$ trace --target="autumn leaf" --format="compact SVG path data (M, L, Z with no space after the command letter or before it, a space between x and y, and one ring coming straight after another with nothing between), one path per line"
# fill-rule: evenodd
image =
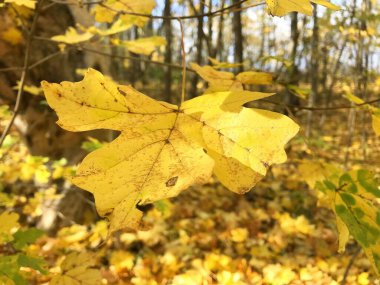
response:
M73 27L69 27L65 33L64 35L57 35L52 37L51 39L54 41L60 42L68 44L75 44L87 41L93 37L94 35L88 32L80 33L74 28Z
M30 9L34 9L37 2L36 0L5 0L4 3L10 3L20 6L24 6Z
M67 284L78 285L86 285L101 284L101 275L99 270L91 268L96 265L96 258L91 254L85 252L77 253L73 252L68 255L62 263L60 267L61 267L62 273L59 275L53 277L49 284L54 285L63 285Z
M83 131L95 129L110 129L122 132L116 140L89 154L79 167L73 183L94 194L97 208L100 215L109 217L111 232L124 227L138 228L143 213L136 207L174 196L194 184L201 184L208 181L213 172L226 187L237 193L246 193L265 175L269 165L285 162L286 156L283 146L298 132L298 126L288 117L268 111L241 107L248 102L272 95L265 93L242 91L211 93L186 101L179 107L168 103L156 101L140 93L129 86L118 85L95 70L89 69L83 81L76 83L64 82L60 84L42 83L48 103L58 113L60 126L71 131Z
M374 112L372 116L372 126L374 131L377 136L380 136L380 108L378 112Z
M0 243L8 242L12 240L13 240L12 231L13 230L19 228L20 226L18 222L19 216L17 213L8 212L4 212L0 214Z
M266 0L268 12L270 15L277 16L283 16L291 12L298 12L306 15L311 16L313 10L311 2L316 3L314 4L322 5L330 9L335 10L340 10L340 7L326 0Z
M221 71L217 70L213 67L209 66L200 66L196 63L192 63L191 66L203 79L209 83L209 87L206 91L206 93L211 93L215 92L226 91L243 90L243 84L256 85L267 85L272 83L272 75L268 73L263 72L249 71L240 73L236 76L230 72Z
M363 170L359 170L343 173L337 181L326 180L317 183L319 189L325 193L330 198L331 207L336 215L339 234L340 250L343 250L348 240L348 235L351 234L363 248L367 256L371 262L377 274L380 274L380 242L378 238L380 234L380 209L375 203L376 199L380 198L380 194L379 183L369 171Z
M155 36L153 37L143 38L135 40L127 41L121 44L123 45L131 52L138 54L146 55L148 56L149 55L158 47L166 45L166 41L165 38L159 36Z
M152 11L156 4L154 0L141 0L137 1L133 0L117 0L119 1L111 0L107 0L103 2L102 1L102 5L96 5L93 11L96 21L101 22L112 23L117 14L121 14L120 18L126 26L135 25L141 27L145 25L149 18L128 14L128 13L147 14L151 14Z
M223 69L232 68L238 67L244 65L241 63L235 63L221 62L215 58L209 57L208 58L211 63L213 68L216 69L220 69L225 68Z
M86 31L93 34L98 34L102 36L108 36L113 35L118 33L123 32L131 28L132 26L132 24L126 24L122 19L118 19L118 20L114 22L110 28L106 29L100 29L94 26L92 26Z
M372 122L372 126L374 133L378 136L380 136L380 108L378 108L366 103L364 100L350 93L345 93L344 97L353 103L360 106L365 109L369 111L371 114Z

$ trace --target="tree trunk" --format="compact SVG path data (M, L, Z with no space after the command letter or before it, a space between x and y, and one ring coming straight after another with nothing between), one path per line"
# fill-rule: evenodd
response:
M235 63L243 63L243 34L241 16L241 3L239 4L240 0L233 0L233 4L236 4L235 9L238 10L233 13L233 22L234 44L234 59ZM244 68L243 69L243 65L240 65L237 69L238 72L242 72Z
M299 39L300 33L298 27L298 13L296 12L292 12L291 15L291 34L292 48L290 56L290 60L292 64L289 69L288 75L286 79L286 83L289 84L294 85L298 85L299 78L298 73L298 69L296 63L298 44L299 46ZM285 98L285 102L286 104L295 105L299 105L299 98L295 96L287 89L286 91Z
M172 64L172 42L173 37L172 32L172 27L171 20L169 19L164 19L163 23L164 27L164 31L167 43L166 45L165 56L165 63L170 64ZM171 90L172 78L172 69L169 65L165 70L164 87L164 97L167 102L172 102L172 94ZM164 15L165 17L169 17L171 14L171 0L165 0Z
M198 21L197 34L196 55L196 63L200 65L202 64L202 59L203 39L203 32L204 18L199 16ZM190 98L194 98L196 96L197 86L199 78L198 74L194 74L191 81L190 94ZM204 13L204 7L205 9L204 1L200 1L199 6L199 10L197 14L200 15Z
M317 5L313 4L314 7L313 12L313 30L311 44L311 59L310 57L311 65L310 75L311 77L311 92L308 99L308 106L313 108L315 101L318 96L319 71L319 30L317 10ZM313 111L309 111L307 117L306 137L310 137L312 129Z

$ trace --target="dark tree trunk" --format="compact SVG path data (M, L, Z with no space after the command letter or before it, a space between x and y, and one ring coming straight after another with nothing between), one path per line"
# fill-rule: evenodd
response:
M170 64L172 64L172 41L173 43L172 27L171 20L167 19L164 19L163 26L164 24L164 31L167 43L165 53L165 63ZM164 97L167 102L171 102L172 100L172 93L171 89L172 81L172 69L169 65L168 67L166 67L164 82ZM164 14L165 18L171 15L171 0L165 0Z
M233 13L233 22L234 44L234 59L235 63L243 63L243 32L241 16L241 4L238 4L241 1L237 0L233 0L233 4L237 4L235 8L237 11ZM237 68L238 72L242 72L243 70L243 65L241 65Z
M300 33L298 29L298 13L296 12L292 12L291 15L291 34L292 48L290 56L290 60L292 64L289 69L288 75L286 80L287 84L297 85L299 80L298 71L296 63L298 44L299 46L299 41ZM299 105L299 98L295 96L287 89L286 91L285 102L286 104L295 105Z

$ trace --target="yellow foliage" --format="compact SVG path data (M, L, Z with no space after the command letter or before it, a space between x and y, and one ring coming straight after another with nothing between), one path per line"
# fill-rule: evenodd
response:
M19 173L21 180L25 181L29 181L33 179L35 179L36 182L41 183L46 183L48 182L50 177L50 173L46 165L45 164L49 159L46 157L34 156L28 155L23 163L22 162L21 168L21 172Z
M73 252L68 255L62 263L60 267L61 269L61 274L53 277L49 284L54 285L88 285L101 284L101 275L99 270L90 268L96 264L96 258L91 254L85 252L77 253Z
M90 27L87 31L90 33L94 34L98 34L102 36L108 36L116 34L127 30L130 28L131 28L132 24L126 24L122 19L118 19L118 20L114 22L110 28L106 29L99 29L93 26Z
M123 42L122 44L131 52L138 54L146 55L150 55L156 48L167 44L165 38L158 36L152 36L154 37L143 38L135 40Z
M19 222L18 224L19 215L16 213L8 212L6 211L0 214L0 243L4 243L13 240L12 234L14 230L20 227Z
M251 71L239 73L236 77L233 73L229 72L221 71L216 70L214 67L208 66L200 66L192 62L191 66L203 79L209 83L209 87L205 93L210 93L224 91L228 91L243 90L243 84L267 85L272 83L272 75L268 73L262 72L257 72ZM265 95L269 96L270 94Z
M172 283L178 285L197 285L202 284L203 279L198 270L191 269L181 274L175 276Z
M273 78L272 74L264 72L246 71L248 72L243 72L238 74L235 78L243 84L256 85L268 85L272 84Z
M96 5L93 11L95 15L95 20L99 22L105 22L109 23L113 22L115 16L120 14L120 17L126 26L135 25L141 27L145 25L148 20L148 17L141 17L134 15L128 15L128 13L147 14L151 14L152 11L156 4L154 0L141 0L137 1L133 0L117 0L119 1L111 0L106 0L100 5Z
M117 272L119 271L126 270L130 270L133 268L135 259L134 255L128 252L119 250L120 251L114 251L111 256L110 259L111 268Z
M376 135L379 136L380 136L380 111L378 112L373 114L372 117L372 123L373 129Z
M245 228L238 228L231 230L231 237L232 241L237 242L244 242L247 238L249 233L247 229Z
M218 60L214 58L208 57L211 63L213 68L216 69L228 68L232 68L237 67L243 65L242 63L235 63L221 62Z
M151 99L129 86L117 85L95 70L89 69L83 81L76 83L64 82L57 84L41 82L49 105L53 107L59 116L58 124L67 130L78 131L105 128L121 131L121 135L117 139L88 155L79 167L73 183L94 194L97 207L100 215L109 217L111 232L124 227L138 228L142 213L136 206L175 196L191 185L208 182L213 171L226 187L237 193L246 193L265 175L269 165L283 162L287 159L283 147L298 131L298 126L290 119L280 114L262 110L241 107L244 103L265 97L271 94L241 91L207 94L184 102L180 107Z
M308 185L311 189L314 189L317 181L322 181L326 179L334 173L338 173L338 169L334 166L330 164L324 163L319 162L319 161L308 160L304 160L299 164L298 169L299 173L302 178Z
M15 45L19 44L23 41L23 37L21 32L17 28L13 27L8 28L8 29L1 33L1 38L5 41L13 45Z
M368 104L362 105L362 106L370 112L371 112L372 122L372 126L374 131L377 136L380 136L380 109ZM344 96L345 98L354 103L358 105L365 103L365 101L358 97L350 93L346 93Z
M265 266L263 270L264 280L270 284L273 285L284 285L291 284L291 283L296 277L296 275L294 271L287 267L279 264L272 264Z
M307 219L303 215L296 217L298 218L293 218L288 214L290 213L287 213L283 214L277 214L276 217L278 220L281 228L285 233L290 234L294 234L301 233L307 235L312 235L315 233L315 229L314 225L311 225Z
M23 211L24 214L27 214L33 217L39 216L43 214L43 211L44 203L48 201L52 201L61 199L63 195L61 194L57 194L55 189L56 188L52 187L43 191L35 192L34 197L29 199L27 204L24 206Z
M24 6L30 9L34 9L37 2L36 0L5 0L4 3L10 3L20 6Z
M43 90L39 87L32 85L24 85L24 91L36 96L41 95L42 91ZM20 85L20 81L18 81L16 86L13 88L16 90L18 90Z
M326 0L266 0L267 5L268 13L274 16L283 16L289 13L294 11L310 16L312 15L312 6L311 2L316 3L314 4L322 5L330 9L335 10L340 10L340 7Z
M60 42L68 44L75 44L87 41L93 37L94 36L93 34L89 32L79 33L75 28L71 27L69 27L65 33L64 35L58 35L51 37L52 40L58 42Z

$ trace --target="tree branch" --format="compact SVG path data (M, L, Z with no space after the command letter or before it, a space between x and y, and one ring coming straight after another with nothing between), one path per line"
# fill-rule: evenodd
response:
M16 103L14 109L11 119L2 134L0 140L0 148L4 141L12 126L17 115L22 101L24 90L25 83L29 72L30 63L31 45L33 39L33 35L35 31L40 12L40 8L44 0L40 0L36 6L35 12L30 30L27 38L25 54L24 60L24 64L20 81L20 84L16 99Z

